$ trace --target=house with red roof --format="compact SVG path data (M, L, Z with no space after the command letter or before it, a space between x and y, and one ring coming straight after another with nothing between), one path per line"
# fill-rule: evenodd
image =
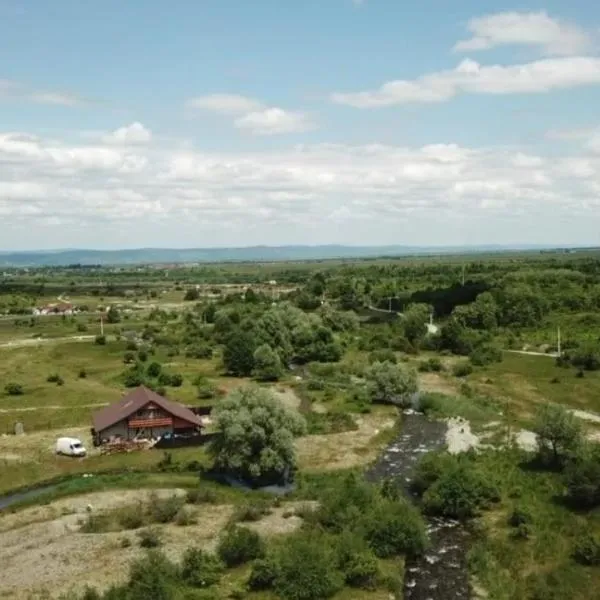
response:
M187 407L177 402L169 400L144 386L139 386L115 403L96 412L93 416L93 434L98 444L116 440L151 439L157 439L166 434L191 434L198 433L204 425L202 419Z

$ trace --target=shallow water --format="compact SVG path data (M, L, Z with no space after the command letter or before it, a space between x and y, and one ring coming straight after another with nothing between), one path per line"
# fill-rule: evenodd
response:
M404 600L442 600L467 599L471 597L466 557L468 546L468 535L462 526L456 521L445 519L430 518L427 523L427 527L430 539L430 547L423 556L407 561L404 586ZM371 481L390 477L396 479L404 488L407 495L411 496L410 485L416 464L425 453L445 447L446 423L429 421L421 414L404 414L403 419L403 426L397 438L384 451L376 463L366 475Z

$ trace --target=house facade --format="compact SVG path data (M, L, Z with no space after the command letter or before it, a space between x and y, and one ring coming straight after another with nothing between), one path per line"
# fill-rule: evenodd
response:
M118 402L107 407L93 414L93 435L97 444L118 440L149 439L157 439L166 434L190 434L199 432L203 425L202 419L188 408L183 405L165 398L144 386L140 386L125 396Z

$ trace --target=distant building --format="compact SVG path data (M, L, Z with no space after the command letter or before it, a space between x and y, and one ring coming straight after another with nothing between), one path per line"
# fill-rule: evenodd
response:
M93 414L93 427L96 443L102 443L114 440L131 440L137 438L156 439L166 434L189 434L198 432L203 426L203 419L182 404L169 400L144 386L139 386L117 402Z
M58 314L63 315L73 315L76 311L75 307L71 304L62 302L60 303L49 304L41 307L38 307L33 310L33 314L37 316L40 315Z

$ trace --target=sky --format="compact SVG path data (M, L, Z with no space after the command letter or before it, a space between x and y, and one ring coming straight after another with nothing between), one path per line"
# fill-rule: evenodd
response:
M192 247L315 244L447 246L493 244L600 245L600 3L585 0L530 2L420 0L127 0L0 0L0 250L77 248Z

